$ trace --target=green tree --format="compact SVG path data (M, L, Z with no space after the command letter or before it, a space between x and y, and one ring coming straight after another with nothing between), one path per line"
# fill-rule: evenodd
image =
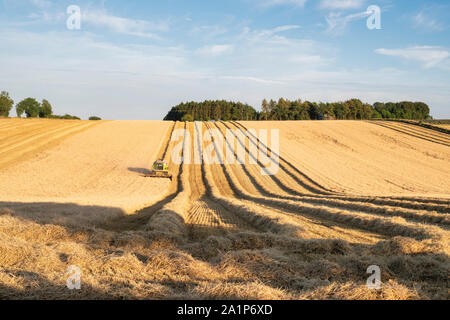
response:
M373 112L371 118L374 119L382 119L382 115L376 110L373 110Z
M338 120L343 120L348 119L348 118L350 111L349 106L345 103L338 102L340 103L336 103L334 107L335 113L336 116Z
M98 121L103 120L101 118L96 116L93 116L89 118L89 120L94 121Z
M37 118L39 115L40 109L40 105L38 101L36 99L32 98L28 98L23 100L16 106L16 109L18 117L21 117L24 112L28 118Z
M371 119L373 117L374 111L375 111L371 105L366 103L367 104L363 104L362 108L361 119L366 119L364 120Z
M14 104L14 101L9 97L9 93L5 91L2 91L0 94L0 117L8 117L9 115L9 113L12 108Z
M321 110L322 114L323 114L325 119L333 119L335 118L334 105L331 103L327 103L324 105L322 105Z
M42 118L49 118L53 113L52 107L50 103L46 100L44 99L42 102L39 113L39 117Z
M307 105L307 109L309 114L309 118L312 120L317 120L323 115L320 113L320 109L316 102L312 102L306 101L305 104Z
M262 103L262 112L265 118L265 120L268 120L268 118L270 111L270 107L268 102L265 98Z
M193 120L193 116L191 114L187 114L183 116L181 120L183 122L192 122Z
M271 99L269 103L269 110L270 114L269 118L270 120L274 120L275 118L275 112L277 108L277 102L275 100Z
M273 110L273 113L276 120L288 120L289 118L289 111L291 104L291 102L290 101L283 98L280 98L275 108L275 110Z
M248 105L238 102L231 102L222 100L220 101L210 101L208 100L203 102L194 102L182 103L172 108L163 120L170 121L181 121L185 115L190 115L194 121L207 121L212 119L219 120L253 120L258 119L258 114L255 109Z
M406 101L397 103L382 103L378 102L373 105L365 103L358 99L352 99L344 102L324 103L320 103L298 100L291 101L287 99L281 98L277 101L264 99L262 102L262 109L260 113L247 104L222 100L218 101L190 102L180 104L172 108L164 120L179 121L186 119L191 122L191 118L196 121L207 121L212 119L228 121L231 120L306 120L329 119L341 119L362 120L374 118L402 118L418 120L430 119L430 108L424 102L410 102ZM20 114L20 107L18 110Z

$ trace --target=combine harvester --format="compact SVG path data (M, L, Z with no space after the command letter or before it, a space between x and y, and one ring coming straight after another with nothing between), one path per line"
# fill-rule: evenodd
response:
M145 175L145 177L160 178L168 178L172 181L172 175L169 171L168 163L162 160L158 160L154 162L152 169L149 173Z

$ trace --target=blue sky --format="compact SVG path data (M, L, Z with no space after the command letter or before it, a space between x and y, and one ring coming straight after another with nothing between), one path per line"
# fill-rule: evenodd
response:
M162 119L170 107L182 101L213 99L241 100L259 108L263 98L285 98L318 101L335 101L356 97L366 102L411 100L428 102L435 118L450 118L450 3L446 0L425 1L411 0L214 0L123 1L113 0L96 1L0 0L0 90L7 90L16 102L29 96L50 100L57 112L74 114L86 118L94 114L107 119ZM81 30L69 30L66 25L69 5L77 5L81 10ZM381 8L381 30L368 30L366 22L369 16L367 9L371 4Z

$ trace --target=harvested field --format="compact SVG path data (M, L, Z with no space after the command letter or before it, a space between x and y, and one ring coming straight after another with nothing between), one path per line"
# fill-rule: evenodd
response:
M312 122L223 122L191 123L110 121L89 126L25 159L0 168L0 298L53 299L418 299L448 299L450 220L450 135L406 124L385 122L334 121ZM209 150L221 159L227 147L235 158L241 149L250 160L253 148L264 143L256 136L243 133L250 129L280 129L279 172L272 176L263 176L261 159L254 157L254 164L173 163L172 154L179 144L194 146L180 151L185 159L200 159ZM46 123L24 121L13 126L6 120L0 120L0 155L19 148L21 132L27 132L25 141L37 139ZM157 158L168 160L174 176L173 181L141 177ZM367 268L372 265L380 266L382 285L381 290L371 290L366 286ZM66 286L68 266L78 266L81 271L82 290L68 290ZM56 123L58 133L82 122ZM178 129L185 129L185 135L176 141L170 141L171 133ZM232 129L235 143L221 142L228 129ZM208 129L216 130L212 138Z
M256 129L276 128L280 129L280 147L282 155L285 159L317 183L330 190L347 193L371 196L449 197L450 183L449 167L450 155L450 136L445 134L407 124L388 122L331 121L321 122L287 122L281 123L241 123L245 126Z
M43 151L47 150L73 135L92 127L97 124L91 122L67 120L63 121L26 119L0 119L0 169L4 169L10 166L31 158Z
M29 122L22 119L24 141L30 141L30 148L38 146L42 131L47 132L47 136L52 137L53 126L57 128L58 135L72 133L74 127L80 132L76 135L67 138L54 147L43 150L27 161L15 160L16 164L0 171L0 190L2 206L36 216L42 214L44 221L46 216L57 215L61 209L65 211L64 218L59 219L69 221L75 219L95 220L103 216L132 213L145 207L164 196L169 183L165 180L147 179L142 176L151 166L169 133L171 123L155 122L137 122L129 121L92 123L94 122L71 122L45 121L33 120ZM9 142L10 131L4 131L0 138ZM18 134L17 144L28 150L28 145L23 145ZM20 157L21 148L17 147L16 157ZM4 151L14 148L14 143ZM38 132L33 128L38 124ZM20 131L21 124L15 130Z
M450 123L448 124L431 124L434 126L448 130L450 130Z

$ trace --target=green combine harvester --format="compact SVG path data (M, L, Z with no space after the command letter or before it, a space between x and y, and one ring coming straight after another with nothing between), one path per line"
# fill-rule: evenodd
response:
M172 175L169 171L169 167L167 162L162 160L158 160L154 162L152 169L149 173L145 175L146 177L159 178L167 178L171 180L172 180Z

